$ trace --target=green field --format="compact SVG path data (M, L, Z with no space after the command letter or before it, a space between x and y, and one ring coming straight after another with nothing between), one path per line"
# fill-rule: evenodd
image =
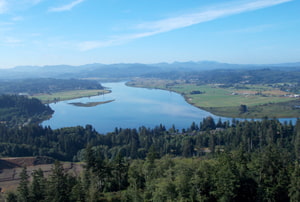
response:
M273 117L279 118L288 117L300 117L300 107L299 109L300 102L299 98L286 97L282 96L283 92L264 85L245 85L244 90L240 88L238 89L232 87L230 88L220 88L219 85L204 85L188 84L179 81L173 82L161 80L158 80L155 86L155 80L137 80L129 83L129 85L138 87L157 88L174 91L184 96L187 102L195 106L220 116L242 118L252 118ZM240 105L247 105L247 112L240 112ZM200 91L200 93L193 94L192 91Z
M48 94L39 94L31 96L34 97L40 100L44 103L52 103L65 100L69 100L77 98L94 96L103 94L111 92L107 90L73 90L71 91L67 91L59 92Z
M199 107L228 107L239 106L242 104L249 106L262 105L260 104L272 103L285 102L295 99L293 98L275 96L271 96L267 97L268 96L254 95L249 94L247 95L242 95L238 94L233 96L234 90L230 89L219 88L212 85L208 85L198 86L190 84L192 85L184 85L172 86L170 89L180 93L186 97L190 103L194 104ZM202 94L190 94L190 92L198 90L204 93Z

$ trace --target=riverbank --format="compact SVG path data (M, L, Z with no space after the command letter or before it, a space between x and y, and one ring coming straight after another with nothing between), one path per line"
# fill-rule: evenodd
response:
M69 100L86 97L88 97L106 94L112 92L109 90L74 90L70 91L65 91L48 94L38 94L30 96L40 100L45 104L55 103L60 101Z
M298 98L286 97L279 94L284 92L280 92L276 89L260 85L247 86L247 92L232 88L221 88L217 85L210 84L206 85L199 85L187 83L179 80L175 81L170 80L146 79L137 79L126 84L127 85L133 87L152 88L166 90L181 94L189 104L209 112L217 116L237 118L261 118L265 117L276 118L292 118L300 116L300 109L296 106L300 106L300 99Z

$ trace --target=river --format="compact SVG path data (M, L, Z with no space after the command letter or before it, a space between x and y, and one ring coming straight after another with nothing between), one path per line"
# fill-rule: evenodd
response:
M181 129L190 127L193 121L198 124L207 116L212 116L217 122L220 117L222 121L231 120L231 118L227 118L216 116L208 112L195 107L187 103L182 96L176 93L157 89L136 88L126 86L124 82L120 82L116 83L104 83L102 85L111 89L111 93L103 95L58 102L49 105L55 112L52 117L52 118L42 123L43 126L49 126L54 129L65 127L78 126L85 126L86 124L90 124L100 133L112 132L116 127L121 128L136 128L143 126L152 128L161 124L162 124L168 129L174 125L176 129L182 130ZM69 103L105 102L112 100L114 101L91 107L85 107L75 106Z

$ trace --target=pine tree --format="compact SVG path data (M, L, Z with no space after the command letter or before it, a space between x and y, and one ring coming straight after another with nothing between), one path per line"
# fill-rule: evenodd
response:
M214 195L218 200L219 201L233 201L233 200L236 196L239 185L238 175L238 171L236 167L233 162L233 160L230 155L226 153L221 155L218 159L218 163L219 163L217 171L213 177L214 182L215 190L212 191L212 195Z
M300 200L300 164L297 162L295 162L294 170L291 177L291 182L289 188L289 193L290 201L293 202L299 202Z
M296 129L295 127L296 134L294 142L294 146L295 150L296 159L300 164L300 119L298 119L296 125Z
M92 148L92 145L89 144L86 148L85 151L85 156L86 168L88 170L94 167L95 165L96 160L95 157L94 152Z
M11 192L9 192L8 194L7 192L6 201L7 202L17 202L17 195L15 193Z
M85 202L86 200L86 193L84 189L83 185L80 178L76 180L76 184L73 187L70 194L70 200L72 201L81 202Z
M43 171L40 169L36 171L33 171L32 175L33 179L30 188L30 200L33 201L42 201L45 199L46 195L46 181L44 177Z
M276 144L271 144L273 145L268 145L260 155L260 160L259 158L260 164L259 172L258 189L259 196L262 200L269 201L286 201L288 197L288 188L289 178L286 167L288 159L284 154L284 151L279 149Z
M18 201L26 202L29 201L29 175L27 173L27 168L25 167L24 166L20 174L20 179L21 177L19 185L17 189L18 193Z
M46 201L53 202L68 202L69 200L68 196L69 194L67 191L68 189L66 181L67 183L66 173L65 175L64 171L62 164L58 161L55 161L53 168L52 166L51 174L49 177L48 184L48 188L47 192Z
M122 157L120 153L119 152L116 158L115 157L113 164L114 162L113 169L113 178L114 176L116 183L117 181L117 190L119 191L126 187L128 182L128 166L125 162L123 157Z

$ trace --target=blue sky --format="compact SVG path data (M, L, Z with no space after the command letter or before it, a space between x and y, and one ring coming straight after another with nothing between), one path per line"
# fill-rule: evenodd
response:
M62 64L77 65L95 63L150 63L184 61L196 61L209 60L229 63L248 64L263 64L293 62L300 62L300 0L198 0L132 0L128 1L122 0L0 0L0 68L8 68L21 65L55 65Z

